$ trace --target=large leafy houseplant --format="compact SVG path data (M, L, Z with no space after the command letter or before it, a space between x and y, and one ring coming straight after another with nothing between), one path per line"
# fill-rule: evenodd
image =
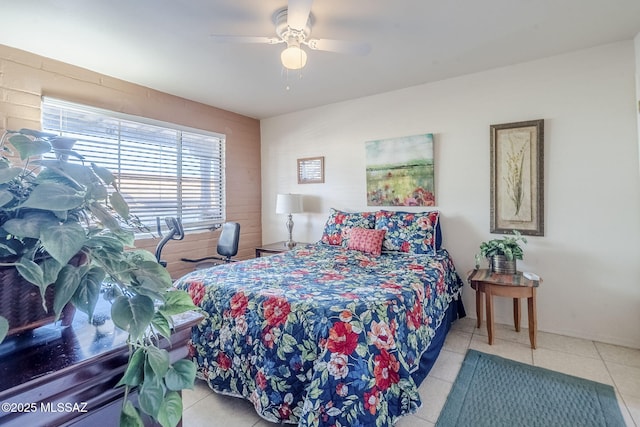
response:
M57 319L67 302L92 317L101 291L107 282L111 303L111 316L115 325L127 332L130 355L125 373L118 386L125 386L125 398L120 420L122 426L143 426L141 413L146 413L163 426L176 426L182 413L181 389L194 387L195 366L191 361L181 360L171 365L168 352L158 347L159 336L169 337L172 332L172 316L196 308L186 292L173 289L170 276L150 252L134 248L134 230L139 225L117 187L114 175L108 170L93 163L86 164L82 156L72 150L74 140L46 133L24 129L19 131L6 131L0 141L1 154L0 163L0 267L14 269L33 286L37 286L43 299L47 288L54 285L53 309ZM0 317L0 343L5 337L9 327L7 319ZM138 409L128 399L130 390L136 386L138 391ZM82 255L80 265L72 265L68 262L78 254ZM12 161L16 155L21 159L15 167Z

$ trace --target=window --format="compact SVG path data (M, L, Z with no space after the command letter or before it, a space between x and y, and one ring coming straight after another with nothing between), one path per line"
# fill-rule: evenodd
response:
M42 130L78 139L73 149L85 156L85 162L94 162L111 170L117 176L119 189L129 204L131 210L150 230L155 230L157 217L173 216L181 219L185 230L206 230L224 221L224 136L209 132L181 127L171 124L79 105L44 97L42 112Z

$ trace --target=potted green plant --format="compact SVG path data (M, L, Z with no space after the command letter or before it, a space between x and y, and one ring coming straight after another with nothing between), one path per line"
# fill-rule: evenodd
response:
M505 236L502 238L489 240L480 244L480 256L487 258L491 270L497 273L506 274L516 274L516 259L523 259L523 250L519 243L527 244L527 240L517 230L513 230L513 236Z
M193 387L196 365L185 359L170 365L168 352L157 345L159 335L169 337L172 332L172 316L196 308L186 292L173 289L170 276L149 251L134 249L134 230L140 229L140 223L129 212L128 205L118 190L114 176L110 171L93 163L86 164L82 156L72 150L74 141L52 134L23 129L19 131L6 131L0 140L1 155L0 164L0 267L22 280L11 280L0 283L5 289L30 292L37 288L42 305L53 311L54 321L61 317L65 306L71 305L92 317L103 283L108 282L111 305L111 316L115 325L127 332L130 351L129 362L119 386L124 386L127 398L131 388L138 387L138 409L126 398L121 415L121 426L143 426L141 413L147 414L164 426L176 426L182 415L181 389ZM0 342L12 331L24 329L30 325L12 325L13 317L3 317L0 311ZM23 300L11 304L22 312L30 310ZM9 145L20 158L17 167L12 160L16 157ZM54 153L50 158L42 158L46 153Z

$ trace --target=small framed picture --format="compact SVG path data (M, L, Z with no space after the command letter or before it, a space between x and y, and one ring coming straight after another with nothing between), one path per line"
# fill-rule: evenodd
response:
M490 125L491 137L490 155L491 159L491 232L505 234L517 229L523 235L544 236L544 178L543 172L544 120L539 120L495 125Z
M297 160L298 184L320 183L324 183L324 157L311 157L309 158L302 158Z

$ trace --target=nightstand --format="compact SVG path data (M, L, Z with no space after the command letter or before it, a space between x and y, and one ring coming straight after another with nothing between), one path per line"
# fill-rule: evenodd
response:
M255 248L255 256L260 257L264 255L268 255L286 252L292 249L287 246L285 241L281 241L279 242L273 243L260 246ZM308 243L301 242L297 242L297 244L294 248L306 245Z
M493 344L494 321L493 306L493 295L513 298L513 309L515 331L520 332L520 298L527 298L530 347L536 349L537 328L536 307L536 290L543 279L532 280L524 276L522 272L516 272L516 274L501 274L495 273L488 269L480 269L467 272L467 279L472 287L476 292L476 304L477 328L480 328L483 316L482 309L482 294L485 294L486 308L486 320L489 346Z

